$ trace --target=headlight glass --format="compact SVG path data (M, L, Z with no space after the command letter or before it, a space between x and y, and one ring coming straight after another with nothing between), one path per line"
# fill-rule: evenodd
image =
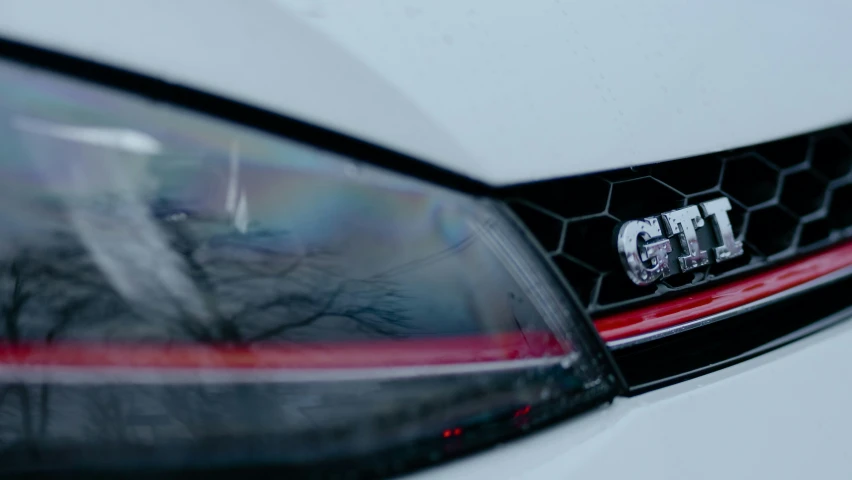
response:
M614 396L616 382L598 341L550 270L501 206L492 200L467 196L263 132L91 84L0 61L0 389L0 443L4 445L1 470L42 468L221 467L284 465L290 468L367 468L381 473L435 460L501 439Z

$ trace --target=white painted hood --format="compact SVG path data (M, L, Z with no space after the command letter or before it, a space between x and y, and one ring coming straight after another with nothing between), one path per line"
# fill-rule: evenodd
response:
M677 1L432 0L428 1L269 0L246 2L217 0L5 0L0 1L0 36L39 45L188 85L331 128L399 151L492 184L506 184L671 159L756 143L852 120L851 2L806 0L685 2Z

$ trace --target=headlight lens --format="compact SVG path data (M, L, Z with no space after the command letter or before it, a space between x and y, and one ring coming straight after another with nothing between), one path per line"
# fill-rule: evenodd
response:
M351 469L358 461L376 469L402 468L498 440L533 425L612 398L616 383L599 343L548 268L498 203L477 199L242 126L11 63L0 63L0 303L3 307L0 376L2 380L0 428L5 469L85 467L278 465Z

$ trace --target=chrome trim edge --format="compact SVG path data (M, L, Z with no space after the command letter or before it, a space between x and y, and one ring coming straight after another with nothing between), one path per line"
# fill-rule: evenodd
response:
M563 356L487 362L440 365L393 367L381 368L284 369L252 370L217 368L171 368L104 366L92 367L17 365L0 365L0 381L36 384L42 383L79 385L84 384L202 384L285 383L298 382L408 379L422 377L485 373L499 373L531 368L542 368L558 366L567 369L578 357L569 353Z

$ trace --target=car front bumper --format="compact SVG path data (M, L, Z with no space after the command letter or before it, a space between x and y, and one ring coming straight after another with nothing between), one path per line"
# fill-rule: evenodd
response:
M612 404L485 452L413 475L412 479L548 478L599 479L651 478L655 479L812 478L848 478L852 468L852 443L848 439L852 428L852 373L852 322L846 321L782 348L719 371L665 388L631 398L617 398Z

